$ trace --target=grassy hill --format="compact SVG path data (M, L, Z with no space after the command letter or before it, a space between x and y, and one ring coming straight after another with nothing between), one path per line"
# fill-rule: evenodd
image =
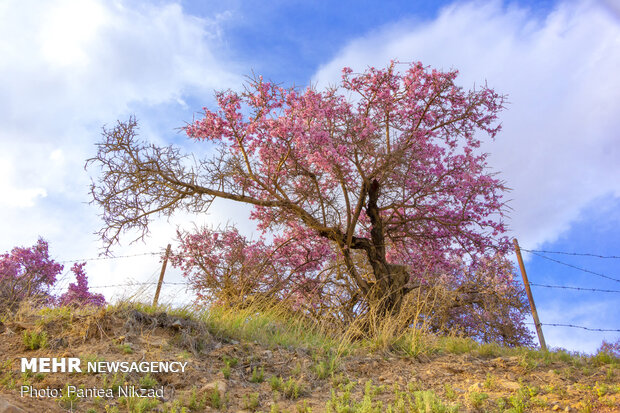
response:
M495 344L479 344L471 340L455 337L438 337L414 331L396 337L380 331L372 337L353 340L351 331L308 323L297 316L275 308L213 309L207 312L150 307L138 304L121 304L101 309L24 309L0 323L0 400L29 412L193 412L197 411L262 412L530 412L548 411L620 412L620 364L618 359L605 353L589 356L568 353L564 351L542 352L525 348L505 348ZM79 357L82 366L97 362L187 362L184 372L116 372L48 373L21 371L21 357ZM39 390L57 389L59 397L21 397L22 385ZM132 386L149 397L117 394ZM90 388L108 394L98 397L93 393L81 398ZM68 386L75 386L70 394Z

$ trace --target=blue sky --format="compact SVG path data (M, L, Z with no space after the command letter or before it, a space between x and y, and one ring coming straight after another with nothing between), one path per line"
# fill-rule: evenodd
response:
M362 71L368 65L385 66L390 59L417 60L440 69L459 68L461 86L469 88L484 81L509 97L510 104L502 116L503 132L483 149L491 153L490 163L511 186L511 235L518 238L523 248L620 256L620 247L620 85L620 8L613 0L587 1L423 1L345 2L257 1L209 2L199 1L7 0L0 7L0 175L0 252L18 245L33 245L39 235L50 241L52 254L60 260L96 256L101 245L92 233L100 226L97 208L87 205L89 176L83 169L84 160L93 154L101 126L135 113L140 121L143 136L155 142L187 145L177 128L192 120L204 106L212 105L213 90L241 87L244 77L253 72L286 85L325 85L336 82L343 65ZM596 328L620 329L620 294L533 288L542 323L574 324ZM148 243L129 245L130 237L114 253L122 255L162 249L172 238L177 224L235 222L247 233L253 233L244 206L218 202L210 212L201 216L176 215L170 222L157 221ZM534 283L620 290L620 283L577 270L525 253L530 280ZM156 258L146 257L93 261L86 266L93 285L152 280L160 269ZM620 333L593 332L561 327L544 327L549 346L594 352L603 338L615 341ZM579 256L551 255L554 259L620 279L620 260ZM169 286L164 292L168 300L191 296ZM124 290L104 289L109 299L123 294ZM181 281L181 275L173 270L166 273L169 281ZM194 145L191 149L205 154L205 149Z

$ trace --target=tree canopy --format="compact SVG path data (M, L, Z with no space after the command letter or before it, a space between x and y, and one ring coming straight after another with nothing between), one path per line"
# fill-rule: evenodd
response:
M322 293L338 291L331 282L343 279L352 303L378 304L383 315L398 311L408 293L444 282L453 291L448 309L470 308L469 316L509 291L518 292L505 257L510 247L505 235L505 203L502 197L507 188L487 166L487 154L479 151L483 136L494 138L501 128L496 119L504 104L504 97L486 86L467 91L456 85L457 71L441 72L414 62L404 67L394 61L385 69L370 68L361 74L345 67L340 84L323 90L286 88L259 78L250 79L241 92L229 90L216 93L217 109L204 108L204 115L184 128L190 139L212 144L212 156L195 160L176 147L147 144L137 139L137 123L134 118L103 131L96 156L87 162L101 167L101 175L92 186L93 201L102 207L104 224L100 234L109 249L125 230L138 229L143 237L153 215L169 215L182 208L199 214L206 211L216 197L250 204L258 229L274 236L268 255L273 274L291 273L267 289L304 291L302 301ZM218 272L195 261L210 256L207 248L200 250L186 232L184 246L192 261L185 269L196 268L208 277ZM516 293L513 300L497 307L523 336L521 295ZM205 229L194 234L215 242L216 231ZM244 240L239 248L264 248Z

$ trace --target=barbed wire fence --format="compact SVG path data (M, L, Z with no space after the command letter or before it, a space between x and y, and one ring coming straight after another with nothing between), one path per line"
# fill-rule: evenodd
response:
M532 255L575 270L611 281L620 283L620 278L571 264L548 255L555 255L596 258L607 260L620 260L620 256L612 255L604 255L592 253L558 251L540 250L531 249L520 247L520 251L526 252ZM156 286L160 281L162 286L183 286L187 288L192 284L187 281L166 281L161 273L159 282L156 277L160 270L158 267L149 278L149 281L133 281L125 283L97 284L88 287L93 289L122 288ZM620 289L591 288L587 287L571 285L560 285L546 284L535 282L527 282L530 286L541 288L568 290L574 291L595 293L612 294L620 294ZM66 264L95 261L123 259L144 256L159 256L164 261L168 259L163 250L126 255L84 258L59 261L57 263ZM547 323L539 322L540 326L572 328L596 332L616 332L620 333L620 329L612 328L606 328L577 325L569 323ZM536 325L536 323L525 323L529 325Z
M519 247L517 240L515 238L514 243L516 252L523 278L524 286L529 298L534 323L527 322L526 324L535 326L539 339L542 350L547 350L544 336L542 330L542 326L572 328L595 332L610 332L619 333L620 329L612 328L606 328L578 325L570 323L543 323L539 319L531 292L530 287L567 290L581 292L611 294L619 294L620 290L616 289L595 288L572 285L562 285L546 284L534 282L529 282L521 256L521 250L532 255L559 265L610 281L620 283L620 279L614 276L595 271L554 258L548 255L561 255L565 256L594 258L608 260L620 259L620 256L612 255L604 255L592 253L540 250L529 249Z

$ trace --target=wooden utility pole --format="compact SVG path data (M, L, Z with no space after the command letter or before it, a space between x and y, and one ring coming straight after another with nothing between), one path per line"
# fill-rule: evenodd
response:
M164 258L161 271L153 302L153 306L157 306L159 296L167 264L171 249L171 244L168 244L167 247Z
M523 280L527 296L530 304L531 310L540 344L543 351L547 351L547 348L542 329L541 323L540 323L532 293L530 287L522 257L520 248L518 242L516 238L514 238L513 241Z

